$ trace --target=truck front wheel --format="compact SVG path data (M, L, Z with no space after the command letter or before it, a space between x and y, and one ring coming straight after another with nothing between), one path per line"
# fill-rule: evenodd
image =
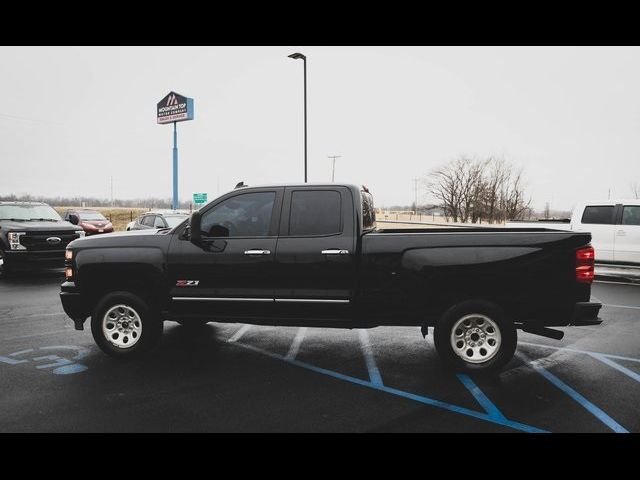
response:
M435 346L440 356L447 365L457 370L472 372L485 372L499 370L509 362L514 354L517 342L517 333L514 323L500 307L490 302L482 301L467 301L454 306L444 313L435 326L434 335Z
M120 359L129 359L138 357L150 350L159 342L163 328L163 323L151 305L140 296L130 292L121 291L107 294L99 301L92 314L91 325L92 334L100 349L111 356Z

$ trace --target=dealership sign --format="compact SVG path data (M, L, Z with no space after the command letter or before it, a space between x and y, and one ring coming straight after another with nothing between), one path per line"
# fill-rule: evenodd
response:
M157 123L161 124L177 122L189 120L193 120L194 116L194 106L193 99L181 95L172 91L157 104Z

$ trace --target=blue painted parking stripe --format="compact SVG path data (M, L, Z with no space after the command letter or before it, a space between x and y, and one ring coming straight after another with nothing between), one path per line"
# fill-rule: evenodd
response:
M243 325L228 341L228 342L233 343L237 341L250 329L251 325Z
M286 360L283 356L249 345L241 343L234 343L234 345L244 348L287 363L308 370L337 379L387 393L438 408L468 416L481 420L518 430L529 433L548 433L547 431L536 427L502 418L493 417L486 413L472 410L430 398L382 385L376 385L368 381L346 375L319 367L297 360Z
M302 342L307 330L307 326L299 328L287 354L285 358L287 360L294 360L298 353Z
M556 376L539 365L536 361L532 361L523 354L519 353L516 355L529 365L551 383L562 391L579 404L616 433L630 433L614 420L602 410L561 380Z
M640 362L640 359L637 358L621 356L617 355L598 352L594 352L586 350L576 349L568 347L559 347L542 344L538 344L529 342L518 341L518 345L525 345L538 347L557 350L566 351L591 355L593 354L597 355L601 355L610 358L634 362Z
M633 371L628 368L623 366L601 354L591 353L589 355L594 358L608 365L626 375L633 379L637 382L640 382L640 374Z
M492 418L506 419L506 418L493 402L492 403L489 399L468 375L462 374L457 374L457 377L470 392L482 407Z
M358 332L361 345L368 371L371 383L375 385L382 386L383 384L382 378L376 364L369 336L367 331L360 329Z

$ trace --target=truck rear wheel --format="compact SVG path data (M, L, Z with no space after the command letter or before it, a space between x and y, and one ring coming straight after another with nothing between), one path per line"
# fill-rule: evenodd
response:
M99 347L110 356L120 359L129 359L139 357L153 348L159 342L163 328L163 324L157 313L147 301L140 296L130 292L121 291L107 294L99 301L92 314L91 325L92 334Z
M510 361L514 354L517 342L517 333L514 323L500 307L490 302L482 301L467 301L456 305L446 311L435 326L434 335L435 346L440 356L447 365L457 370L472 372L482 372L497 371L503 367Z

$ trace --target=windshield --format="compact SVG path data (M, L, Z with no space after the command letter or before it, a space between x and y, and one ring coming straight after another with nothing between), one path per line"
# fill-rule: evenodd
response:
M43 221L60 221L62 220L60 216L54 209L47 205L0 205L0 220L34 221L40 220Z
M105 221L106 219L103 215L98 212L80 212L79 215L81 220L86 221Z
M172 228L178 225L187 218L188 218L188 216L182 215L178 216L165 216L164 218L167 223L168 227Z

